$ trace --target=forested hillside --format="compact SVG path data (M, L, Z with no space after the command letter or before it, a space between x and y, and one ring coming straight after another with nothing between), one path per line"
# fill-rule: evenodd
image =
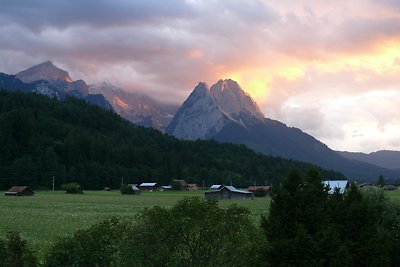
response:
M78 182L87 189L99 189L106 186L118 188L123 178L125 183L132 182L155 181L166 185L173 179L183 179L201 184L222 183L230 184L231 180L235 186L246 186L255 182L259 184L270 183L279 179L286 174L291 166L295 165L304 172L312 165L258 154L242 145L222 144L212 141L181 141L155 130L136 126L114 113L72 97L59 101L41 95L0 91L0 189L6 189L12 185L29 185L35 188L50 188L53 176L57 187L66 182ZM323 177L339 178L343 175L331 171L321 170Z

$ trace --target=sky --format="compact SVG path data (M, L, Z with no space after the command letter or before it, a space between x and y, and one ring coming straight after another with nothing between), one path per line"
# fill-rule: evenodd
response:
M212 85L220 79L232 78L256 100L266 117L284 122L289 126L300 128L336 150L370 152L384 149L400 151L400 1L392 0L313 1L283 0L278 1L246 0L112 0L87 0L83 1L63 0L2 0L0 12L0 72L12 74L47 60L68 71L73 79L84 79L87 83L110 82L127 90L147 94L164 102L180 104L185 100L200 80Z

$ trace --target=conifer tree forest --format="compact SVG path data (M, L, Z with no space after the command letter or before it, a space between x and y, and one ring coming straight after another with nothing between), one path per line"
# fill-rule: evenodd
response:
M64 183L77 182L85 189L119 188L122 180L126 183L155 182L168 185L173 179L184 179L189 182L208 185L216 183L229 185L232 181L235 186L247 186L253 184L269 184L279 181L291 166L296 166L303 172L310 168L310 164L258 154L242 145L222 144L210 140L182 141L153 129L140 127L130 123L111 111L107 111L78 99L71 97L61 101L32 93L26 94L0 91L0 189L6 190L13 185L28 185L35 189L51 189L53 176L57 190ZM342 174L331 171L320 169L324 177L335 178L343 178Z

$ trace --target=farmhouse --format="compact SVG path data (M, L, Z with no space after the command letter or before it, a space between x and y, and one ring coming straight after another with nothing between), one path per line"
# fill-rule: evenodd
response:
M188 188L187 186L188 190L198 190L198 188L197 184L188 184Z
M6 192L5 193L6 196L33 196L34 194L34 192L27 186L14 186L11 188Z
M348 180L324 180L323 182L325 186L329 186L329 194L333 194L335 190L335 188L337 188L339 189L339 193L343 194L345 190L348 186Z
M141 183L139 186L140 190L145 191L152 191L159 190L160 186L156 183L151 183L145 182L147 183Z
M224 186L222 189L205 192L205 198L209 200L212 199L216 200L233 199L253 199L253 194L250 192L246 190L239 190L232 186Z

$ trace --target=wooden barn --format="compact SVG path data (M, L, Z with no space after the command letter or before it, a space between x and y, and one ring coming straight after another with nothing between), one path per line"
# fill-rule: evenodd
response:
M221 188L223 189L205 192L205 198L209 200L216 200L235 199L239 199L244 200L249 199L253 199L253 195L250 191L237 189L235 187L231 186L225 186Z
M160 189L160 186L156 183L151 183L145 182L147 183L142 183L139 185L139 189L142 191L155 191Z
M6 196L33 196L34 194L34 192L27 186L13 186L6 192L5 193Z

